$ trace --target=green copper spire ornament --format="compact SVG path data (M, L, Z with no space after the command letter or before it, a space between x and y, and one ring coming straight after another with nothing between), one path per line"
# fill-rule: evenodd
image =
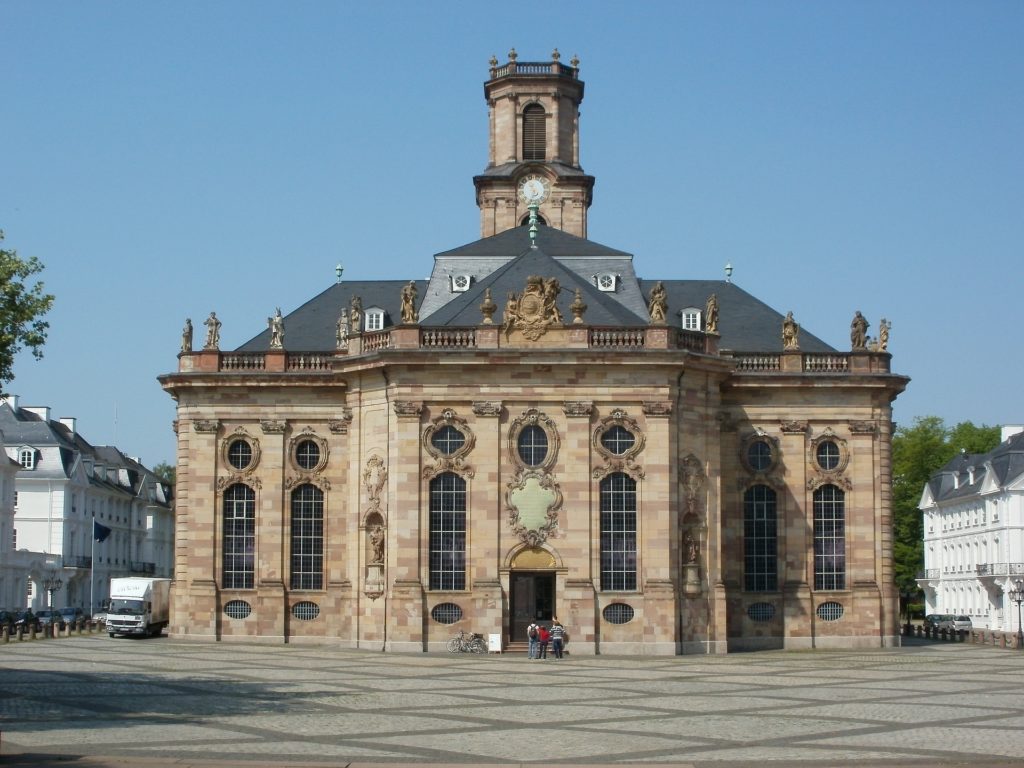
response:
M528 205L529 215L529 235L531 242L531 248L536 248L536 239L538 231L538 226L537 222L539 205L535 202Z

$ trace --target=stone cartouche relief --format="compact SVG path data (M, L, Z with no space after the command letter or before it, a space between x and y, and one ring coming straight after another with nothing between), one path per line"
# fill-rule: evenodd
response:
M603 460L603 464L594 468L592 476L595 480L616 472L623 472L635 479L642 479L645 475L643 468L634 461L645 445L645 436L636 420L632 418L622 409L614 409L611 414L600 421L593 431L591 444L594 451ZM617 425L633 436L633 444L622 452L615 453L603 444L602 438L606 432Z
M667 417L671 415L672 411L672 403L669 401L646 401L642 403L642 410L645 415L656 417Z
M851 420L849 423L850 430L852 434L858 434L875 435L878 431L877 424L873 421L859 420Z
M501 402L495 401L477 401L472 403L472 410L475 415L487 417L497 417L501 415L502 407Z
M562 493L550 470L555 463L560 445L560 439L554 422L545 414L535 409L529 409L510 424L508 436L508 453L517 468L515 474L506 487L505 498L510 527L519 539L530 546L539 546L557 529L558 513L562 503ZM519 453L519 438L524 429L535 426L543 430L547 440L547 450L541 461L531 466L526 464Z
M402 417L419 417L422 411L423 403L418 401L394 401L393 407L396 415Z
M286 420L261 420L260 424L262 432L267 435L272 434L284 434L287 424Z
M307 426L299 433L293 436L288 442L287 447L288 461L287 465L292 471L285 479L285 488L289 489L307 483L314 485L325 491L330 490L330 481L323 475L329 458L329 446L326 439L316 434L312 427ZM300 464L297 453L299 446L306 441L310 441L316 445L318 450L318 459L312 467L304 467Z
M475 435L465 420L457 415L453 409L444 409L440 415L424 428L422 435L422 445L427 452L437 463L425 465L422 471L422 477L429 479L446 472L454 472L466 478L473 478L474 470L466 462L466 458L475 445ZM447 427L455 430L463 436L463 444L448 454L433 443L436 434Z
M502 328L507 339L513 330L519 330L527 340L535 341L545 334L550 327L562 326L562 315L556 303L561 289L559 281L553 277L546 279L536 275L530 275L523 294L510 293L504 309Z
M593 409L593 403L589 401L567 401L563 403L563 411L566 416L573 418L589 418Z
M213 419L199 419L192 422L193 431L197 433L216 433L219 429L220 424L219 420Z
M362 477L365 491L370 509L379 511L381 506L380 499L381 492L387 480L388 472L383 459L375 454L370 456L366 462Z
M813 491L824 485L834 485L848 491L852 489L852 483L847 474L850 457L850 453L847 441L837 436L831 427L826 427L820 434L809 441L807 458L808 466L807 489ZM819 445L826 442L832 442L837 446L839 454L838 461L835 467L828 469L822 467L818 460Z
M261 456L260 441L254 437L243 427L239 426L234 431L223 438L220 443L220 467L223 471L218 477L215 488L219 491L235 483L243 483L255 488L261 488L260 478L255 474L255 470L259 464ZM249 447L251 453L248 463L243 467L234 467L229 458L229 452L232 445L239 440L245 442Z

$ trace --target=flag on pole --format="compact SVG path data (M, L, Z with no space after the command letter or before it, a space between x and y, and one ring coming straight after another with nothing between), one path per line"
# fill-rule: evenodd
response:
M112 531L112 529L106 526L99 524L94 518L93 523L93 537L96 542L103 542L108 538Z

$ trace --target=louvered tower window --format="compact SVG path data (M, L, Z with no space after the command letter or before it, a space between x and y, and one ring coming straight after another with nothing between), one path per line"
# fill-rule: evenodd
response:
M533 104L525 108L523 115L523 161L544 161L546 145L545 134L545 110L541 105Z

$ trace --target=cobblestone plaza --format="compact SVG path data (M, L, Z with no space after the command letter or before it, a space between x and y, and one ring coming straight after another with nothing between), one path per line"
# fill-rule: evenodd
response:
M191 642L111 640L102 635L2 645L2 765L153 766L253 765L314 766L441 764L505 765L521 763L709 766L800 765L814 766L971 765L1024 765L1024 655L1009 650L911 640L908 647L862 651L764 652L723 656L639 657L592 656L533 661L514 655L389 654L309 646L273 646Z

